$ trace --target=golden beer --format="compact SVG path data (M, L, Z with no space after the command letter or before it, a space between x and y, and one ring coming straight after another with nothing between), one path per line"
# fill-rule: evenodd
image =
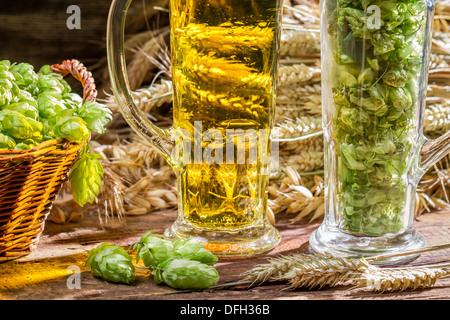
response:
M182 163L178 169L179 203L185 222L199 228L232 230L253 225L266 213L266 189L268 177L265 171L267 163L260 155L270 153L269 135L272 125L275 102L275 84L279 28L280 1L268 0L251 1L247 0L171 0L171 23L172 27L171 42L174 91L174 130L185 129L193 138L197 134L201 141L201 155L205 155L205 150L211 143L216 142L215 151L222 147L224 151L213 163L204 158L199 161L194 152L196 147L192 138L190 163ZM225 148L227 133L238 130L245 134L249 132L255 133L254 137L238 142L235 138L234 153L230 158L229 149ZM212 128L224 136L220 142L210 139L203 139L206 132ZM250 150L256 142L258 149L257 158L250 161ZM245 149L245 159L237 159L238 147ZM196 131L194 122L201 123L201 129Z

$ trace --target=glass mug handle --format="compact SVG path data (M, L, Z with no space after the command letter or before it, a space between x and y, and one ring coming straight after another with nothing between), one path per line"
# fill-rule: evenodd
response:
M431 140L427 140L423 145L421 150L419 167L420 171L424 173L426 171L430 168L436 163L448 154L450 153L450 130L443 135L435 139Z
M170 164L172 164L171 154L175 144L173 137L168 130L161 129L150 121L142 110L137 107L133 99L127 77L124 44L124 38L126 14L132 0L113 0L110 8L107 25L107 57L112 89L119 108L126 121L134 131L151 144L165 159Z

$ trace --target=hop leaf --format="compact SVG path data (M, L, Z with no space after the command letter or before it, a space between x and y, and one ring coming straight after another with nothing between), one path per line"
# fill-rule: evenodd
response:
M79 160L74 165L69 175L69 179L71 184L71 191L75 202L82 206L83 206L87 203L92 203L100 191L103 175L103 167L98 159L102 157L100 154L88 152L88 148L86 146L81 153Z
M119 283L124 283L129 284L135 280L135 276L134 274L135 268L132 262L132 258L125 250L125 249L116 245L109 245L108 243L104 243L99 246L91 250L85 263L86 268L92 272L96 276L108 281Z
M159 284L163 282L173 288L180 289L184 289L199 290L206 289L218 282L219 278L219 273L212 267L195 260L174 258L167 260L159 266L155 272L154 277L155 282Z

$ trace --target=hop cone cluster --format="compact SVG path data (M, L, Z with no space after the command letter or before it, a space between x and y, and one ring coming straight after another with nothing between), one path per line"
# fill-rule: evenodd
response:
M142 260L145 266L153 270L155 282L159 284L163 282L174 288L181 289L205 289L216 283L219 279L219 275L216 269L212 267L218 260L217 256L205 249L203 244L191 239L182 240L178 239L169 240L154 234L150 231L142 236L139 242L135 243L132 248L136 251L136 262Z
M167 260L171 258L178 258L196 261L208 265L213 265L218 261L218 257L213 254L208 250L204 249L205 245L197 241L190 239L177 239L169 240L154 234L150 231L142 236L139 242L136 242L133 246L133 250L136 250L136 258L137 262L141 259L147 267L154 269Z
M218 282L219 278L219 273L212 267L219 259L209 251L205 249L203 244L191 239L183 240L178 239L170 240L166 239L159 235L154 234L150 231L142 236L140 240L131 246L131 250L136 252L136 263L142 260L145 266L151 270L154 276L154 280L157 284L164 283L173 288L180 289L200 290L208 288ZM112 282L131 283L134 279L134 267L131 256L123 248L105 243L91 251L86 262L86 267L91 270L94 275Z
M0 149L31 149L43 141L55 139L66 139L73 142L80 142L89 138L91 131L104 133L106 124L112 120L112 111L105 106L94 101L83 102L83 100L78 94L71 92L71 87L60 74L52 73L48 65L42 67L39 71L35 72L33 66L27 63L12 63L4 59L0 64Z
M85 264L87 269L91 271L96 276L108 281L119 283L124 283L129 284L135 280L135 276L134 274L135 268L132 262L132 258L125 250L125 249L116 245L109 245L108 243L104 243L90 251Z

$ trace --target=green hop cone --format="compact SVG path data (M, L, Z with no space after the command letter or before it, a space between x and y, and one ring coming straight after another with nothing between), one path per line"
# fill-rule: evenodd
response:
M16 145L16 143L12 138L7 135L0 133L0 149L14 149Z
M14 148L16 150L29 150L35 147L37 145L32 143L28 144L23 142L19 142L21 143L16 144Z
M174 256L174 250L172 242L161 237L161 236L152 234L152 230L142 236L139 242L136 242L133 246L133 251L137 249L136 256L136 263L141 259L146 267L153 269L170 258Z
M39 113L40 118L51 119L57 117L58 114L62 111L66 109L66 107L63 102L59 101L58 98L55 97L49 94L43 93L37 97L37 101Z
M218 262L218 257L213 254L208 250L203 248L206 246L204 244L192 239L187 239L183 240L179 239L175 239L173 242L174 249L176 254L182 258L191 260L195 260L208 265L213 265Z
M39 113L36 107L32 105L31 105L27 102L16 102L18 103L13 103L8 105L6 109L13 110L22 114L25 116L34 120L38 120Z
M14 74L20 75L20 77L16 77L18 85L22 86L26 86L30 85L34 82L37 81L37 75L35 71L34 70L33 66L27 63L18 63L20 64L15 64L11 65L9 71L13 73Z
M13 138L18 139L29 139L38 140L42 139L42 134L41 132L43 127L41 123L25 116L17 111L5 109L0 112L0 120L2 124L3 131Z
M42 67L37 76L38 77L36 82L39 89L39 92L43 92L54 95L56 97L60 97L70 92L71 89L67 82L63 78L61 74L51 73L49 65Z
M89 130L94 131L101 134L105 132L106 128L105 126L112 120L112 113L110 109L106 106L97 102L93 101L87 101L78 108L77 112L78 116L82 118L86 123Z
M82 151L79 159L74 165L69 175L69 179L71 184L71 191L75 202L82 206L83 206L87 203L92 203L98 194L99 194L103 176L103 167L98 159L102 157L100 154L88 152L89 146L85 146Z
M77 109L82 103L83 98L79 95L75 93L68 93L63 97L62 102L68 110L69 109Z
M56 138L56 137L53 131L53 127L50 122L46 119L41 118L41 122L43 126L42 132L44 140L51 140Z
M220 277L218 271L212 267L198 261L185 259L172 258L159 265L157 269L154 273L154 279L157 284L164 283L173 288L180 289L200 290L208 288L217 283Z
M80 118L75 116L66 116L58 120L54 128L55 135L59 138L64 138L72 142L80 143L81 142L88 139L90 135L90 131L86 126L86 122Z
M92 272L92 274L105 280L117 283L124 283L129 284L135 280L135 276L134 274L135 268L132 262L132 258L125 250L125 249L116 245L109 245L108 243L104 243L99 246L91 250L85 263L86 268Z
M7 79L0 79L0 106L2 106L7 105L13 98L12 82Z

